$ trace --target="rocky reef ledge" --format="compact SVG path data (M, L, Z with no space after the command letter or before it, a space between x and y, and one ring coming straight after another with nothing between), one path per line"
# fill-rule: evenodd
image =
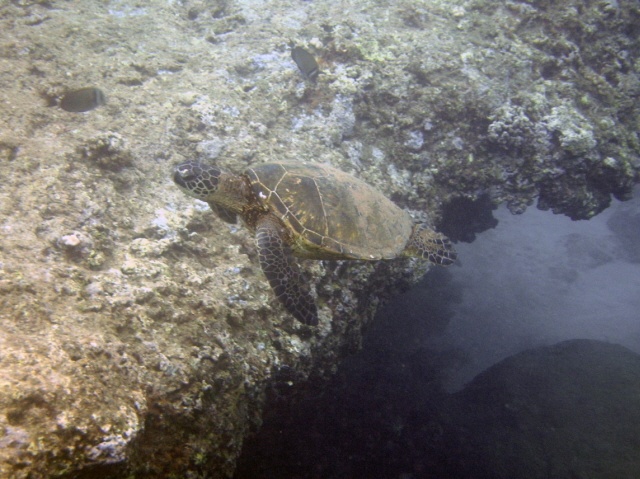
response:
M487 1L313 2L231 0L166 2L82 1L82 9L66 0L16 0L0 5L0 422L0 476L10 478L155 477L230 478L245 436L259 426L267 388L284 396L331 374L340 360L360 346L362 332L384 299L412 285L426 266L407 260L378 263L312 262L305 264L320 305L320 327L310 328L296 323L276 302L258 266L253 237L243 228L223 224L204 205L186 198L170 182L172 165L190 158L213 161L234 170L271 159L326 162L363 178L422 221L432 223L460 241L491 225L491 208L504 201L515 214L532 204L584 220L605 209L613 197L627 199L640 174L638 34L640 11L637 1ZM85 114L59 107L67 91L88 87L104 92ZM303 77L289 54L293 45L302 46L317 59L321 73L315 81ZM470 220L463 212L478 211Z

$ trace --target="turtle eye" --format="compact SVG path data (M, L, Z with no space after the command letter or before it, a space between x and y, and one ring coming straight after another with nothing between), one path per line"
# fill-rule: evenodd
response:
M196 180L196 176L191 169L185 168L184 169L180 169L176 171L176 172L184 182L187 182Z
M199 176L193 168L188 165L180 165L175 168L173 175L173 180L175 184L184 190L187 194L191 194L196 187L199 180Z

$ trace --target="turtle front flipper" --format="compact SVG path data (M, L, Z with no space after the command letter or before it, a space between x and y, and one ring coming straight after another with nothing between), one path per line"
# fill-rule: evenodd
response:
M258 221L256 227L256 235L260 265L272 288L277 298L293 316L304 324L313 325L318 324L317 308L313 297L298 265L292 256L290 247L285 243L284 230L276 218L267 215Z
M213 202L208 202L210 207L216 214L219 218L227 223L232 224L237 224L237 214L233 211L217 204Z
M433 230L422 224L416 224L413 229L411 236L402 255L409 256L413 256L426 259L433 263L444 266L452 264L456 260L457 255L449 238Z

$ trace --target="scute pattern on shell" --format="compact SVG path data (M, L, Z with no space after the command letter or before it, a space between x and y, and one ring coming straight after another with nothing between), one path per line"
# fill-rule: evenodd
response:
M407 213L366 183L332 167L318 164L270 163L247 169L245 172L257 197L287 226L292 237L292 247L299 256L321 259L386 259L399 257L411 235L413 222Z

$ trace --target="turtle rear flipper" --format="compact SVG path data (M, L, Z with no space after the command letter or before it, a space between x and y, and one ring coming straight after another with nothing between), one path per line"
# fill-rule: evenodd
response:
M283 227L279 225L276 219L267 215L259 220L256 226L256 237L261 267L271 286L277 298L293 316L304 324L313 325L318 325L317 310L314 299L304 279L299 266L293 259L290 247L284 242Z
M447 266L453 263L456 259L457 255L450 240L445 236L421 224L416 224L404 250L403 255L408 256L413 256L426 259L435 264Z

